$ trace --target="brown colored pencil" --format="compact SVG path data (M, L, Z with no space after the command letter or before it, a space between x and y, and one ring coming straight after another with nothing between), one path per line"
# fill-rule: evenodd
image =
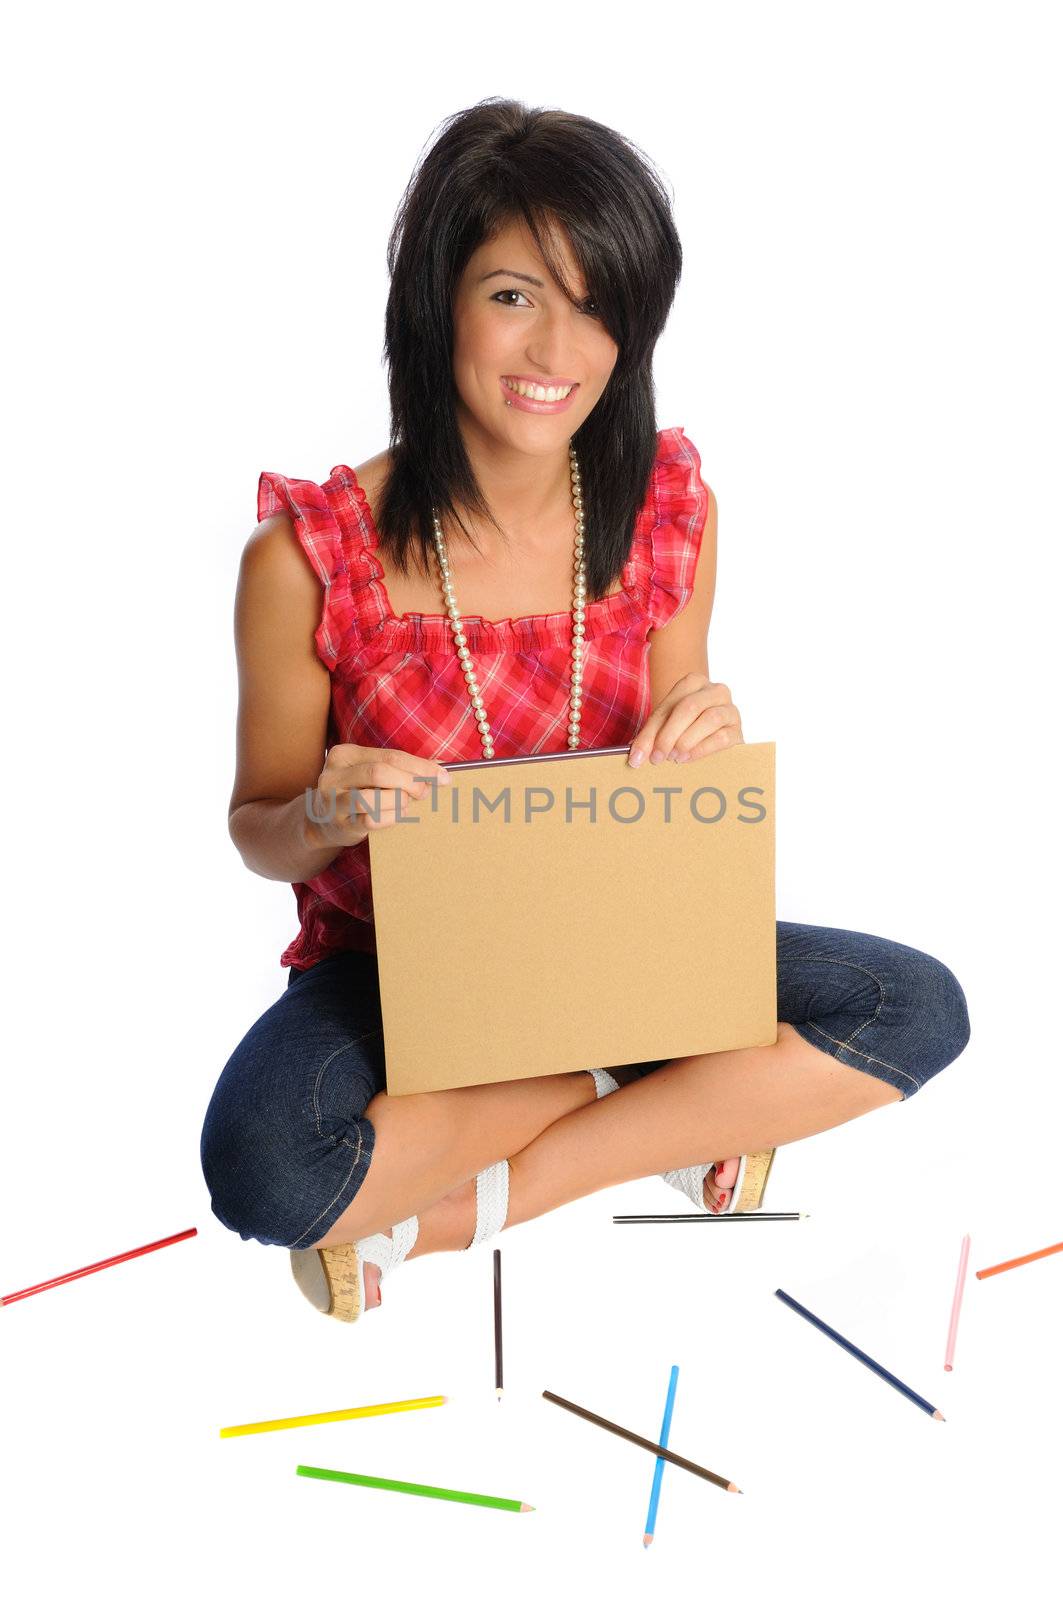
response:
M668 1449L549 1391L543 1391L543 1398L649 1451L659 1458L688 1471L730 1492L743 1493L735 1484L724 1477L707 1469Z
M976 1278L981 1279L1053 1254L1063 1250L1063 1241L1023 1256L1002 1262L989 1268L976 1271Z

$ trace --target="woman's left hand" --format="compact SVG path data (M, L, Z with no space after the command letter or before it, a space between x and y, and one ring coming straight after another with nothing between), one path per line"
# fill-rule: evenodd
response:
M679 680L631 741L628 765L636 768L648 758L655 763L668 759L681 762L702 757L736 744L744 743L740 715L727 686L697 674L688 674Z

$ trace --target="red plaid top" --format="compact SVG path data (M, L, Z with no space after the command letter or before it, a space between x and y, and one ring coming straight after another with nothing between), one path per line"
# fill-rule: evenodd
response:
M340 742L401 749L442 763L483 759L480 734L446 614L395 614L390 606L367 497L350 466L338 465L323 484L262 471L258 487L258 519L284 509L324 588L322 615L314 636L317 653L333 675L327 746ZM662 628L689 600L709 503L698 453L680 426L660 431L651 482L637 519L619 593L586 604L580 749L628 745L651 710L648 631ZM491 621L477 616L461 618L491 726L496 758L567 750L572 611ZM280 956L280 965L303 969L344 948L376 951L368 839L342 850L320 875L293 885L301 929Z

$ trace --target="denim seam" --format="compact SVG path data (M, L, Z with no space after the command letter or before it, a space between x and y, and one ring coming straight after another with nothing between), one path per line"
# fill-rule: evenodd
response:
M359 1143L355 1157L343 1182L332 1198L288 1248L298 1248L300 1240L304 1238L308 1232L312 1231L320 1220L344 1194L359 1164L362 1146L362 1132L359 1128ZM349 1141L345 1139L341 1141L351 1147Z
M813 1022L806 1020L802 1025L812 1028L831 1043L842 1049L850 1050L853 1054L859 1056L864 1060L880 1065L906 1079L918 1088L920 1081L892 1064L854 1048L846 1041L840 1041L835 1039Z
M306 1236L343 1195L359 1165L364 1141L363 1129L359 1126L357 1147L345 1135L337 1142L355 1151L352 1163L340 1187L317 1215L288 1248L298 1248L300 1240ZM319 1136L323 1136L320 1123L320 1113L317 1096L321 1079L325 1069L339 1054L370 1037L382 1033L382 1029L372 1029L339 1047L322 1063L315 1080L313 1094L315 1121Z
M849 962L837 957L801 957L785 956L779 959L790 961L813 962L821 964L841 965L860 972L872 979L878 987L880 997L875 1013L856 1028L846 1041L833 1040L831 1042L848 1044L867 1026L876 1021L885 999L885 987L879 977L872 971L856 963ZM878 1059L869 1056L865 1059L874 1060ZM882 1061L881 1065L889 1065ZM857 1050L856 1054L863 1054Z
M919 1087L919 1080L894 1065L855 1048L851 1042L864 1028L877 1019L885 998L885 987L876 973L858 964L836 957L781 956L781 961L814 962L820 964L840 965L859 971L873 980L878 987L880 998L874 1014L859 1025L845 1041L837 1040L811 1020L805 1018L805 1025L812 1028L831 1043L842 1049L848 1049L865 1060L882 1066Z
M322 1063L316 1076L313 1089L312 1098L316 1129L319 1136L323 1137L320 1118L320 1110L318 1100L318 1093L323 1073L327 1067L338 1055L369 1038L381 1033L383 1029L372 1029L338 1047ZM343 1142L349 1142L345 1138Z

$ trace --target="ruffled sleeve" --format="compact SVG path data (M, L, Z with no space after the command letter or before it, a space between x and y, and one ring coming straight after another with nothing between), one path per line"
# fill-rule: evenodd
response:
M334 670L348 648L352 614L350 583L341 530L321 484L264 471L259 477L257 512L259 521L279 511L288 512L298 540L320 580L324 589L321 616L314 637L317 654L330 671Z
M709 492L702 478L699 452L680 426L662 431L654 472L654 513L650 534L650 576L648 606L652 629L661 629L681 611L690 599L709 506Z

